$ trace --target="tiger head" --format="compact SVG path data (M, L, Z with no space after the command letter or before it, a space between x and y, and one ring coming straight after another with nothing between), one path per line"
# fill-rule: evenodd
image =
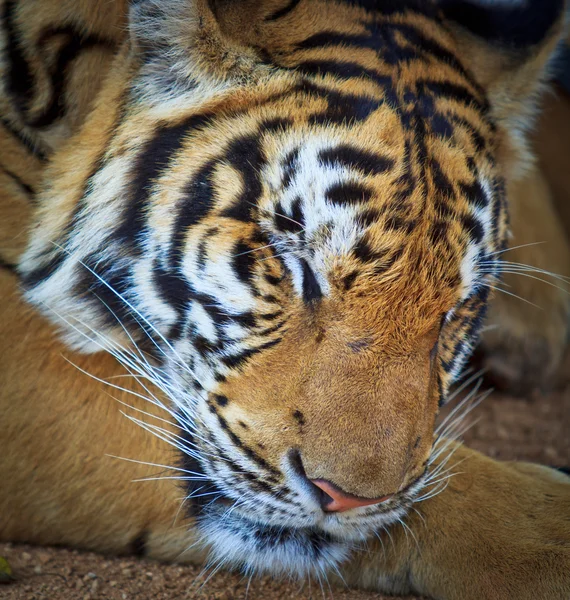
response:
M182 453L197 525L218 559L249 568L304 573L344 560L352 543L401 518L422 489L433 444L435 414L477 340L496 273L492 268L507 239L506 190L528 159L522 131L531 119L531 102L560 29L561 1L490 7L481 2L279 0L230 2L197 0L141 0L130 4L129 34L83 128L55 155L30 245L21 266L29 299L54 314L74 346L89 352L104 347L159 387L173 405L180 430L174 442Z

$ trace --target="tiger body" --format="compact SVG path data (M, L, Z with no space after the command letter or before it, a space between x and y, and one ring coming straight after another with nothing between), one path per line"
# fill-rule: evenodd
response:
M145 383L142 392L167 412L168 425L142 425L176 447L189 503L188 533L148 544L151 556L172 559L190 539L202 542L184 558L203 561L205 547L219 561L250 570L314 576L340 567L351 582L371 588L458 597L456 590L418 562L418 583L403 574L415 554L402 541L381 562L377 555L349 562L352 546L403 518L430 481L430 467L442 460L434 447L434 420L478 339L508 239L507 197L536 174L526 139L541 81L561 33L562 2L548 2L531 32L523 28L513 39L480 40L476 7L469 22L461 22L467 3L382 3L313 1L218 3L175 1L43 3L4 1L1 108L8 135L18 135L31 160L44 165L29 241L18 267L26 298L58 325L69 348L86 354L105 349ZM568 485L540 468L498 465L473 453L474 470L496 472L508 486L525 483L535 490L534 500L550 485L567 515ZM346 513L323 510L306 481L328 481L350 498L384 500ZM96 532L54 538L52 522L34 541L77 544L107 551L124 551L129 544ZM565 553L543 589L562 598L569 588L562 575L569 558ZM164 525L176 486L162 487L169 508L151 513ZM165 449L149 447L148 463L166 464ZM558 231L561 271L570 261L564 236ZM552 356L562 354L560 326L553 324ZM12 525L6 539L33 539L31 532ZM125 491L116 505L157 503L155 495L137 503ZM126 397L123 401L147 413L146 406ZM546 510L547 532L556 519ZM434 503L434 522L445 512ZM80 359L97 365L95 355ZM508 42L514 50L496 51Z

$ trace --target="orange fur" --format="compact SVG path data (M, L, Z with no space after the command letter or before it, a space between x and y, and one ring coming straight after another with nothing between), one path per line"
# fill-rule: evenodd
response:
M125 373L111 357L74 355L57 340L51 328L19 299L14 276L0 273L3 309L0 326L5 342L0 359L0 407L3 417L0 440L4 453L0 465L0 539L7 541L68 545L114 554L132 552L138 539L146 539L146 556L165 561L202 562L205 554L192 545L196 542L191 523L180 509L183 493L173 480L133 482L140 478L172 475L170 470L127 462L110 455L163 465L173 464L172 448L122 416L121 409L136 416L135 408L165 417L146 402L126 392L111 390L70 365L65 358L93 375L133 388L128 379L111 379ZM384 535L382 542L371 540L368 551L357 555L341 569L346 583L360 588L405 593L414 592L448 600L565 600L570 586L570 528L566 515L570 514L570 486L548 469L521 463L501 463L461 446L452 460L463 460L460 475L451 479L448 491L416 505L422 516L412 513L408 522L419 545L399 527Z
M433 430L441 391L452 379L439 366L452 360L459 339L471 344L465 325L481 308L468 302L440 335L442 318L461 298L460 269L470 239L461 219L470 211L470 198L457 189L476 184L472 164L486 177L506 180L515 243L525 243L538 234L550 238L550 248L531 255L537 266L568 273L570 250L550 207L549 192L525 139L544 65L562 32L559 22L523 62L507 52L501 53L452 24L441 26L422 14L387 16L386 22L412 26L466 66L465 76L448 62L382 65L371 51L338 46L335 57L397 78L399 91L430 76L433 81L452 81L474 99L467 105L443 95L437 99L437 109L458 119L454 136L427 135L425 153L440 171L410 195L410 211L393 206L404 178L406 143L414 142L387 102L364 123L330 123L326 133L357 149L385 156L394 163L390 170L361 178L371 191L370 211L377 213L362 238L375 256L367 263L350 254L329 259L331 291L315 309L296 294L283 266L259 240L259 223L229 219L226 214L249 182L229 161L218 163L211 176L216 202L199 224L179 233L184 248L197 247L208 228L223 228L206 259L222 262L241 240L257 260L248 273L257 286L256 313L270 312L274 295L288 321L279 344L232 369L208 396L206 407L242 449L272 468L281 483L280 462L290 448L301 449L306 477L330 479L346 492L368 498L400 493L421 475L433 450ZM198 537L186 508L178 515L182 492L172 480L132 484L130 480L154 474L158 468L112 459L107 454L168 466L178 459L167 445L121 416L115 400L104 395L100 384L61 360L67 354L81 369L105 380L123 372L110 356L74 354L55 338L52 329L18 297L14 276L2 272L2 331L8 343L0 354L2 413L6 420L0 444L7 451L0 465L0 531L3 539L73 545L108 552L128 552L144 537L148 556L168 560L204 560L200 545L180 555ZM42 190L21 272L28 274L59 251L47 242L73 228L77 211L106 159L119 161L111 177L120 180L125 164L164 127L178 128L198 110L142 95L142 102L129 105L127 97L145 68L145 31L125 36L126 5L116 1L102 23L101 3L43 4L48 20L79 25L86 35L106 37L71 65L63 101L68 110L64 117L46 130L30 125L50 94L46 76L65 33L48 43L46 59L31 54L38 89L23 112L2 97L0 107L7 123L48 156L33 156L5 129L1 143L13 150L1 181L2 259L13 265L18 259L31 212L22 183ZM568 546L550 547L554 538L568 545L569 486L536 467L497 463L463 447L456 453L467 458L468 475L446 493L420 505L428 529L414 515L409 520L418 538L419 553L400 534L386 556L376 546L369 556L355 556L343 569L350 583L374 589L424 593L440 598L564 598L570 588ZM333 2L305 1L283 21L268 18L283 2L209 3L199 0L184 6L179 19L167 23L168 38L184 60L175 63L178 81L197 79L203 98L197 107L217 119L185 137L149 206L157 235L169 231L176 202L188 180L236 136L260 136L268 165L277 165L288 141L280 130L258 133L258 125L286 115L293 122L295 143L304 143L321 132L310 119L328 105L323 97L293 91L304 82L298 66L331 57L330 47L297 49L296 45L333 24L341 34L363 35L373 16L365 10ZM563 353L568 306L560 291L546 292L535 282L512 278L513 287L553 308L540 318L497 295L489 320L500 327L483 338L489 364L512 385L525 372L533 382L550 375ZM378 99L382 96L373 80L317 74L319 84L334 92ZM89 212L102 216L84 235L85 241L104 239L120 209L101 193L89 196ZM115 379L128 389L116 393L133 417L140 410L161 414L129 391L139 389L132 380ZM446 208L447 239L430 244L430 230ZM107 339L129 344L131 333L114 325L100 325ZM272 214L275 192L268 183L259 197L260 215ZM499 239L507 234L506 211L500 210L494 224ZM38 3L24 1L17 17L20 28ZM454 193L443 197L434 180L449 179ZM410 159L412 177L426 165ZM35 27L26 32L26 49L37 34ZM272 67L260 56L259 47L272 55ZM79 323L86 309L81 306L73 318ZM484 141L480 149L473 126ZM491 119L483 117L488 101ZM264 341L260 332L251 345ZM277 291L271 280L283 281Z

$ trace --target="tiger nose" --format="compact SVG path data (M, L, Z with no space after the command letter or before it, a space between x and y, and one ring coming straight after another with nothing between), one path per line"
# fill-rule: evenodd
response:
M379 504L389 499L391 495L385 496L378 498L364 498L345 492L328 480L322 479L311 479L310 482L320 490L319 499L322 509L326 512L342 512L356 508Z

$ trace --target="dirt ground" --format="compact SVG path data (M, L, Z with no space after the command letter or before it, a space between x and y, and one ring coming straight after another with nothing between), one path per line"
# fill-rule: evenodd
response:
M7 558L13 568L16 582L0 585L0 598L8 600L81 600L103 599L116 600L195 600L318 600L322 598L338 600L384 600L384 595L357 592L340 588L322 590L314 582L312 586L274 581L269 578L256 579L249 583L239 575L224 573L214 574L211 578L198 567L166 565L146 560L107 557L68 549L38 548L20 545L0 544L0 556ZM474 419L479 419L464 436L467 444L497 458L526 460L557 466L570 466L570 361L566 362L562 381L556 390L548 394L533 393L527 398L515 398L495 393L476 409Z

